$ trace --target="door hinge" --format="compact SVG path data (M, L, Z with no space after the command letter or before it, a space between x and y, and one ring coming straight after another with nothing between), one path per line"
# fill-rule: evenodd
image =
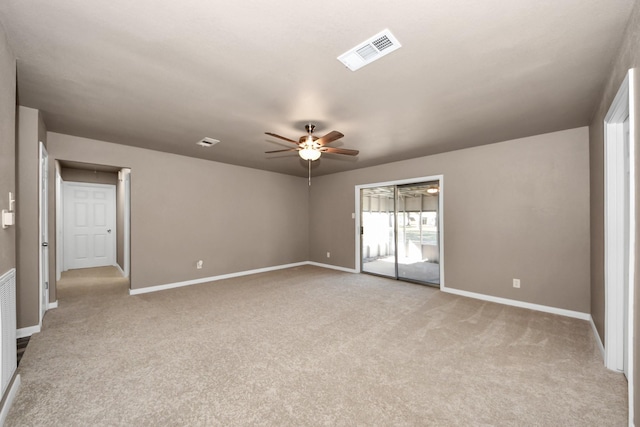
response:
M45 282L45 289L49 289L49 282L47 282L49 281Z
M359 234L363 235L364 233L364 228L365 227L361 226L361 233Z

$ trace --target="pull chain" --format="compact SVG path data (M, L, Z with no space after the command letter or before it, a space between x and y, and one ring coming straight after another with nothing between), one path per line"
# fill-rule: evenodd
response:
M311 160L308 160L308 177L309 175L308 181L308 185L311 186Z

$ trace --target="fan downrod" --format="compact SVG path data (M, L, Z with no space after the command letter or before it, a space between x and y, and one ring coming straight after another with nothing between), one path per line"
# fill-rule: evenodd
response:
M306 130L308 134L312 134L315 128L315 125L310 123L305 125L305 130Z

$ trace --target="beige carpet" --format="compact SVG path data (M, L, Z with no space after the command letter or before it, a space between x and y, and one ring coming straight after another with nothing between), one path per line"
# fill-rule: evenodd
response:
M19 368L23 383L7 420L7 426L47 425L52 426L198 426L219 425L316 426L320 425L521 426L624 426L627 418L626 383L622 375L605 370L588 322L444 294L431 288L365 275L349 274L308 266L138 296L127 296L127 283L112 269L99 269L99 279L86 279L87 270L70 272L58 285L59 308L46 313L43 331L33 336Z

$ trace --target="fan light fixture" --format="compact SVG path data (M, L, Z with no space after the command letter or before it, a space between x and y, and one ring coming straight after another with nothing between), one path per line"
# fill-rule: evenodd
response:
M312 147L306 146L306 147L300 150L299 152L299 156L303 159L309 161L314 161L320 158L321 154L322 153L318 150Z
M311 178L311 162L320 159L322 152L354 156L358 155L359 151L357 150L327 146L332 142L342 138L343 134L334 130L319 138L312 135L316 126L310 123L304 126L308 134L300 137L298 141L269 132L265 132L266 135L272 136L296 145L297 147L278 150L267 151L266 154L294 151L298 151L300 157L304 160L308 161L309 173L309 186Z

